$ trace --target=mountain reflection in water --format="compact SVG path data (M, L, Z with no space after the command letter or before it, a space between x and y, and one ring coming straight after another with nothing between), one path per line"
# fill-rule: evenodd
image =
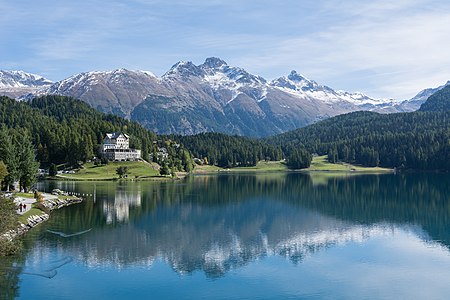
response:
M48 190L59 188L89 194L95 193L95 200L90 198L84 204L61 210L54 214L50 222L43 227L65 232L75 232L93 228L88 234L71 239L62 240L42 231L40 239L34 241L36 248L54 247L56 243L73 256L92 266L113 265L119 268L137 264L150 265L157 257L167 262L179 273L190 273L196 270L202 270L210 277L222 276L229 270L249 263L262 257L275 255L285 257L297 264L305 257L326 248L354 241L363 241L373 236L388 235L399 229L413 232L424 240L437 242L446 247L450 246L449 197L450 193L449 176L444 174L372 175L334 177L317 177L301 174L278 174L266 175L244 174L226 174L214 176L195 176L181 182L158 183L152 182L108 182L100 183L78 182L42 182L39 187Z

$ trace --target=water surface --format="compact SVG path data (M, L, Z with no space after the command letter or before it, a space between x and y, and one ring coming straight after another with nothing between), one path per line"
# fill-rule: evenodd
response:
M2 259L0 270L0 294L5 298L34 299L325 299L446 299L450 294L450 176L445 174L367 175L333 177L325 174L311 177L303 174L227 174L191 177L184 181L164 183L152 182L70 182L46 181L39 184L40 189L49 191L56 188L88 195L86 203L55 211L48 222L30 232L25 239L26 251L20 258Z

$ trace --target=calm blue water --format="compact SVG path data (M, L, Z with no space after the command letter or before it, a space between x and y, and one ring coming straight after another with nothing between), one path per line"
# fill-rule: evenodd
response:
M450 292L450 176L441 174L382 175L363 175L348 177L312 176L296 174L258 175L229 174L216 176L198 176L182 182L168 183L142 182L40 182L40 188L50 190L56 187L91 195L85 203L54 212L50 221L32 231L26 238L26 251L22 257L2 261L1 292L4 298L33 299L448 299Z

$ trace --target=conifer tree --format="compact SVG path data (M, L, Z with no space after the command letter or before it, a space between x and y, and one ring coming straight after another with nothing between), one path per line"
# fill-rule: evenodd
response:
M31 138L28 132L24 130L20 130L16 138L17 142L16 146L19 165L18 171L19 177L18 177L21 190L22 189L27 190L36 182L38 170L38 164L35 159L35 150L32 143Z
M2 160L1 162L0 160L0 190L2 185L4 179L5 179L8 174L7 167Z
M4 178L4 182L7 186L7 190L9 190L9 187L13 185L16 180L19 179L19 165L18 158L16 155L16 150L10 130L4 128L0 130L0 160L2 160L7 167L8 171L8 175Z

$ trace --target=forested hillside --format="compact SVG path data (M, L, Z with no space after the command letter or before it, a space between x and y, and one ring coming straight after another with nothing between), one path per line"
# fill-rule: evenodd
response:
M238 136L234 136L218 133L204 133L192 136L170 136L171 139L178 141L183 144L186 148L192 152L195 157L203 159L206 164L215 165L222 167L253 166L260 160L281 160L283 157L282 148L270 145L261 140Z
M450 109L450 85L448 85L442 89L429 97L426 102L421 105L420 110L421 111L435 111L439 112L444 111L449 111Z
M342 161L355 163L367 166L376 166L431 170L450 170L450 111L445 112L418 112L384 115L368 112L357 112L339 116L291 132L268 138L268 142L274 145L281 146L287 155L297 147L305 147L308 151L322 155L327 153L331 162Z
M60 96L44 96L35 99L30 102L18 102L7 97L0 97L0 125L4 134L17 149L26 141L31 141L36 150L36 159L43 165L65 163L72 163L83 162L97 155L99 146L107 132L121 131L130 135L130 147L141 149L143 158L149 159L149 154L157 152L160 147L165 147L169 156L166 160L167 164L180 166L185 169L186 164L193 164L190 156L183 148L176 146L174 142L159 138L137 123L112 115L98 112L81 101L72 98ZM15 148L13 146L10 150L0 151L0 157L10 169L14 162L6 156L13 153Z

